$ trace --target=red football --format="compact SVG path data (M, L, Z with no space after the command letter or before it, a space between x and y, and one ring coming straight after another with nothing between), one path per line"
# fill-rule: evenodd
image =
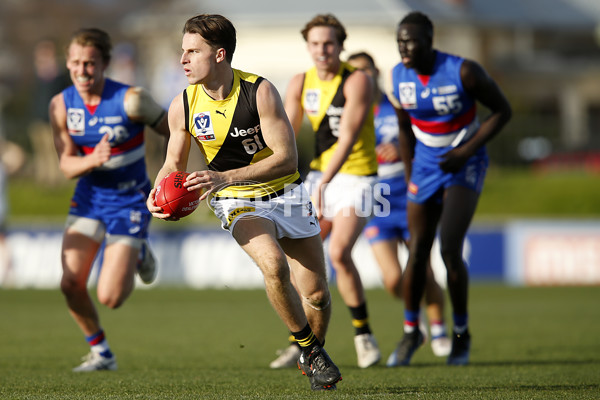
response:
M164 213L168 213L177 218L182 218L192 213L198 206L200 202L201 191L200 189L189 191L183 185L189 173L182 171L174 171L165 176L156 188L155 197L156 205L162 208Z

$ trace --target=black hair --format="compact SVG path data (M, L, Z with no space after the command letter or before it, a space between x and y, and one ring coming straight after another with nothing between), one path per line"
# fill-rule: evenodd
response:
M199 34L207 43L215 49L225 48L226 59L230 64L236 47L236 31L233 25L228 19L221 15L217 14L201 14L187 20L183 29L183 33Z
M412 24L419 25L426 29L427 33L429 34L430 38L433 38L433 34L434 30L433 24L429 17L423 13L418 11L413 11L408 14L400 21L398 25L398 30L401 24Z
M375 63L375 62L372 56L366 52L362 51L364 52L359 52L351 54L348 58L348 61L355 60L353 59L363 58L367 60L371 66L371 67L376 68Z

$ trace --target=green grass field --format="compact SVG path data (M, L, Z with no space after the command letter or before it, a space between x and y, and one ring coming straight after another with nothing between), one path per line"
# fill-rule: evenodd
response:
M349 313L334 290L334 310L326 347L344 375L336 392L311 393L308 380L297 370L270 370L268 366L276 349L286 345L287 332L270 307L263 290L246 291L171 289L136 290L122 309L113 311L102 307L100 311L107 337L119 361L119 371L76 374L69 371L87 351L87 346L67 311L59 290L0 290L0 399L292 399L319 398L363 399L599 399L600 393L600 287L515 288L498 285L473 284L470 300L473 342L470 366L447 367L444 360L434 357L428 345L416 352L411 367L389 369L382 365L365 370L356 367ZM394 347L402 327L402 307L381 290L368 290L372 325L386 359Z

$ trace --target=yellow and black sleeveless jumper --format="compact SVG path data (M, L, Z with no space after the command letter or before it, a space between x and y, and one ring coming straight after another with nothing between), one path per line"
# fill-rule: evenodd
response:
M311 169L321 171L325 170L337 146L338 138L339 121L344 110L345 99L343 92L343 87L348 77L354 70L349 64L342 62L339 70L334 78L328 81L319 80L315 66L308 70L305 75L301 99L303 108L306 112L315 134L315 156L310 165ZM339 172L347 174L365 176L377 174L377 164L375 148L374 115L371 107L351 152Z
M256 93L259 85L263 78L253 74L233 69L233 88L225 100L215 100L207 95L200 84L188 86L183 93L184 106L186 122L186 130L192 135L204 156L208 169L216 171L224 171L240 168L257 163L273 154L272 150L266 146L262 133L256 102ZM267 182L240 182L239 185L230 186L216 193L216 198L267 198L282 193L287 184L300 182L299 172Z

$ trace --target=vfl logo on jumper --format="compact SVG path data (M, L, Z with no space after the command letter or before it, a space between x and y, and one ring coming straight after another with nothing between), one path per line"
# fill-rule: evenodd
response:
M78 136L82 136L84 134L85 126L85 118L83 109L69 108L67 115L67 123L68 131L70 135Z
M416 86L415 82L399 82L399 89L400 101L403 108L408 109L415 109L417 105Z
M195 131L197 139L201 141L210 141L215 140L215 134L213 129L211 117L209 112L201 112L203 113L194 114L194 119L193 117Z
M304 109L308 115L315 115L318 113L320 106L320 99L321 93L320 89L307 89L304 96Z
M227 220L229 224L231 224L233 220L242 214L256 211L255 207L240 207L235 209L227 216Z

